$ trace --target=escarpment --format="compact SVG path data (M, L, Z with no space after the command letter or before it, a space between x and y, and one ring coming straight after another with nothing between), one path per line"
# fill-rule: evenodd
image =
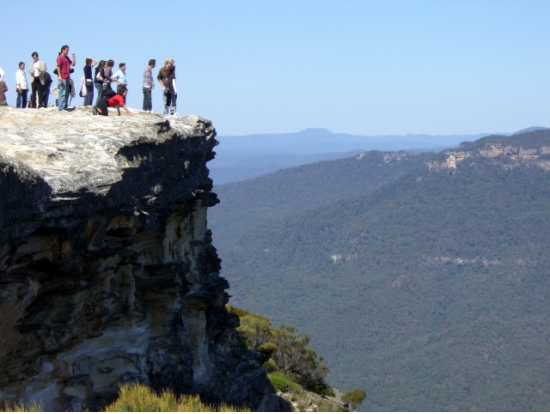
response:
M261 365L261 357L239 345L236 335L237 317L226 312L228 282L219 276L220 265L206 222L206 210L217 202L205 163L214 157L215 131L210 121L194 116L164 118L159 115L138 113L135 117L91 117L88 112L59 113L55 110L25 111L8 108L0 112L0 401L24 403L33 400L43 403L46 410L98 410L117 396L119 382L139 382L160 390L168 388L176 393L199 394L204 400L267 410L274 393Z
M466 160L473 162L485 160L495 165L499 165L505 169L510 169L521 166L534 166L542 169L546 171L550 170L550 148L547 144L549 134L547 129L523 133L509 137L499 136L489 136L473 143L469 142L462 143L457 150L445 150L434 159L427 162L426 164L429 170L439 171L444 170L455 170L459 164Z

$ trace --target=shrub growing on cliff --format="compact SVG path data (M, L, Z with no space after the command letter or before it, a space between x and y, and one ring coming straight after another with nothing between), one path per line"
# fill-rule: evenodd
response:
M366 397L366 392L360 389L356 388L344 394L343 398L342 396L342 401L349 404L352 409L354 410L363 402Z
M280 370L286 374L290 373L298 375L300 379L299 382L307 389L324 394L332 394L330 388L325 382L325 378L329 371L328 367L322 363L323 357L317 355L316 351L312 348L307 346L311 338L306 334L299 335L297 330L293 327L288 325L283 325L273 331L274 341L277 345L273 358Z
M241 326L237 328L241 342L261 355L264 361L264 366L268 372L273 373L279 371L283 374L282 378L291 376L303 387L312 391L328 395L333 395L332 389L325 383L325 378L329 371L328 367L322 363L323 359L313 348L307 347L310 340L308 334L299 334L295 328L289 325L283 325L277 328L272 328L268 317L254 314L242 309L227 305L227 309L240 317ZM270 379L278 377L271 375Z
M120 393L119 398L105 409L106 412L210 412L214 411L221 412L244 412L249 410L236 409L232 407L224 405L217 407L211 405L203 404L198 396L183 396L178 399L173 393L166 391L159 395L153 390L143 385L139 384L133 385L123 384L120 388Z

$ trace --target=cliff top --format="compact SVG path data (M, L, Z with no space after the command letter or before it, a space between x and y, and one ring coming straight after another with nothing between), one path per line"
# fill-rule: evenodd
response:
M210 122L195 115L170 117L137 111L134 117L126 116L93 116L90 108L78 108L73 112L60 112L55 108L36 110L22 110L9 107L0 109L0 167L11 164L16 168L29 168L34 174L43 178L52 190L53 195L84 190L103 194L110 186L121 179L123 169L132 166L132 160L121 159L120 152L122 148L138 145L157 145L176 135L184 139L202 135L205 129L211 126ZM133 159L134 164L141 161Z
M218 142L211 122L196 116L169 116L139 112L134 116L93 116L90 108L78 108L73 112L59 112L56 108L40 110L25 110L3 107L0 111L0 191L2 198L0 205L0 237L27 237L43 220L70 216L83 218L95 211L123 211L128 214L153 214L156 209L170 206L200 196L205 206L216 202L215 196L210 193L211 183L205 163L214 157L212 149ZM51 226L59 226L56 221Z

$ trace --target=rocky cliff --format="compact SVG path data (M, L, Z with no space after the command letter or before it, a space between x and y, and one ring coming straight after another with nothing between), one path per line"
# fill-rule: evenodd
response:
M167 387L178 393L199 393L204 400L263 409L273 400L273 391L257 355L239 346L236 336L237 317L225 311L228 283L219 276L220 265L206 222L206 210L217 202L205 163L214 157L215 131L210 121L195 116L173 117L139 113L134 117L91 117L89 112L58 113L55 109L32 111L5 108L0 111L0 401L41 401L47 410L97 410L117 397L118 383L138 381L160 390Z
M550 170L550 147L546 145L541 145L533 140L522 143L521 138L526 135L536 135L543 136L548 133L545 131L530 132L509 138L496 136L486 138L476 143L463 143L458 150L447 150L440 153L438 157L425 163L428 168L435 171L456 169L458 164L465 160L485 159L506 169L513 168L522 165L536 166L546 171ZM509 143L512 139L516 139L518 143Z

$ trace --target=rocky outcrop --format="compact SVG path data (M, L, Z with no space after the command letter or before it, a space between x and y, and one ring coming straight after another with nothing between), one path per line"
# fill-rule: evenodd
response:
M237 316L226 312L228 283L219 276L220 265L206 222L207 208L217 203L205 163L214 157L215 131L210 121L195 116L175 117L139 113L134 117L92 117L86 109L64 114L52 109L28 110L0 109L0 338L0 399L22 403L32 400L41 401L47 410L97 410L117 397L118 383L138 381L160 390L168 388L177 393L199 393L204 400L268 410L274 395L258 355L241 347L236 338Z
M386 164L393 164L408 158L413 158L419 156L416 154L402 150L400 151L390 151L382 152L383 162ZM365 157L369 153L366 151L361 151L355 158L359 160Z
M526 148L516 145L507 145L503 143L496 142L487 144L469 151L459 150L448 150L444 152L444 158L431 160L425 163L430 171L451 170L456 169L458 164L466 159L475 158L479 158L489 160L493 163L502 165L505 168L512 168L516 166L528 164L534 165L547 171L550 170L550 147L546 146L542 146L534 148Z

